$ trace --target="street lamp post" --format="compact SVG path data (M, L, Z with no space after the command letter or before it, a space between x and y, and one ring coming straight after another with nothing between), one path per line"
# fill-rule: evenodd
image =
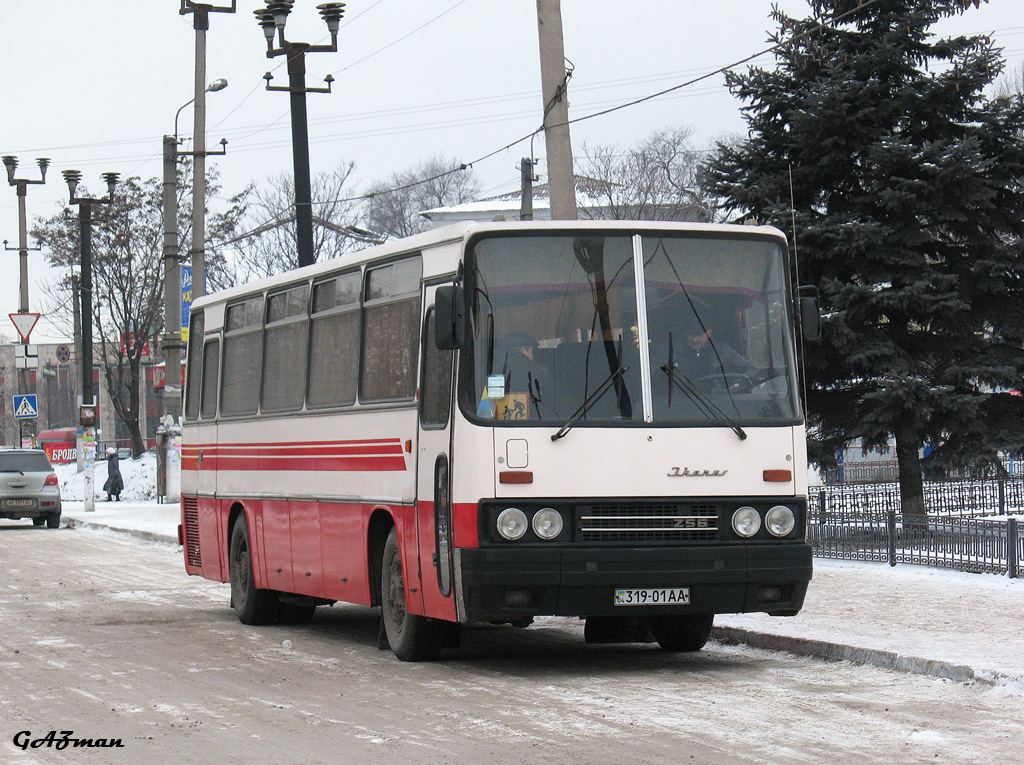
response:
M9 185L16 186L19 206L19 241L20 263L20 300L19 313L27 313L29 309L28 290L28 269L27 220L26 204L27 186L33 184L44 184L47 170L51 160L47 158L40 158L36 160L41 176L39 180L14 178L18 163L17 157L7 155L2 158L7 171Z
M8 155L1 158L7 170L9 185L16 187L19 213L19 250L20 291L19 314L29 313L28 267L27 214L26 208L27 186L34 184L44 184L47 170L50 163L49 158L40 158L36 160L40 173L40 180L15 177L18 161L16 157ZM28 356L27 352L28 336L21 338L26 352L25 356L26 366L18 371L18 394L28 394L30 385L30 371L27 366ZM25 420L19 420L19 446L23 442L25 435L24 430ZM3 243L7 250L7 241Z
M265 76L267 90L289 92L292 131L297 257L299 267L315 263L312 221L312 209L307 120L305 94L309 92L330 93L333 77L329 74L325 77L326 87L320 88L307 87L305 83L305 55L309 52L336 52L338 31L346 3L328 2L317 6L331 36L331 45L316 45L285 40L284 28L292 8L293 0L277 0L254 12L267 40L267 58L283 55L287 57L289 80L289 86L271 86L272 74L268 72ZM278 48L274 45L275 32L278 39Z
M237 3L233 0L229 7L219 7L190 0L181 0L180 15L192 14L195 33L195 87L194 132L193 145L194 149L192 231L191 261L193 278L193 293L196 297L204 295L205 285L205 203L206 111L205 107L206 79L206 33L209 28L209 13L214 12L235 13Z
M83 436L79 449L85 452L85 511L93 511L95 507L94 474L95 442L95 403L93 378L92 315L92 264L91 241L92 209L94 205L111 204L120 173L109 172L102 175L108 189L108 194L105 198L79 197L75 194L82 175L79 170L66 170L62 173L69 189L70 204L79 206L80 250L80 269L81 323L82 407L80 414Z

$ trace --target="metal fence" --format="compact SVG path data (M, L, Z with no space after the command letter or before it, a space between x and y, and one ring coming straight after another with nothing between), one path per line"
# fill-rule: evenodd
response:
M1024 576L1024 542L1015 518L996 517L1019 511L1024 504L1024 480L966 480L927 483L924 490L928 517L902 515L897 484L815 487L810 493L808 507L808 538L817 557L920 564L966 571L1006 574L1011 577Z

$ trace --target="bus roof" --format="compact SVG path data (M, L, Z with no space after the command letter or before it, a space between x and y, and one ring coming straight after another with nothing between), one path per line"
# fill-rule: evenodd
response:
M642 231L713 232L735 235L756 235L780 239L783 244L787 240L783 232L773 226L637 220L545 220L541 221L463 221L436 228L408 237L393 240L313 264L264 278L196 299L191 310L199 310L206 306L257 292L286 283L297 281L388 256L414 252L466 240L475 234L533 231Z

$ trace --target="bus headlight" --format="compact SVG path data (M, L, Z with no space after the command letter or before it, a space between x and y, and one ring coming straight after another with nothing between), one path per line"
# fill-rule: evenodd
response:
M760 514L753 507L747 506L743 506L735 511L732 517L732 528L737 535L747 538L754 536L760 528L761 524Z
M544 540L550 540L558 537L563 528L563 520L561 515L555 510L551 508L543 508L533 516L532 525L534 531L538 537Z
M520 539L526 532L529 526L527 518L524 512L518 508L510 507L504 510L499 514L496 522L498 533L504 538L508 540L513 541Z
M790 534L793 530L795 526L795 516L792 510L785 506L773 506L766 515L765 520L766 527L771 534L777 537L784 537Z

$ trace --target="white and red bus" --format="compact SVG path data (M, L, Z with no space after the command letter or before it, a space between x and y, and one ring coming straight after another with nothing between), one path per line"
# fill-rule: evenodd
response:
M793 615L801 608L811 573L811 550L806 541L806 445L796 372L796 314L817 325L816 301L791 289L785 236L769 227L608 221L459 223L198 299L192 307L183 447L181 536L187 573L231 584L232 605L244 624L308 621L317 606L339 601L380 607L388 643L401 660L425 660L458 643L461 624L481 621L524 625L542 614L583 617L587 642L657 641L667 650L698 650L706 642L715 613L752 612Z

